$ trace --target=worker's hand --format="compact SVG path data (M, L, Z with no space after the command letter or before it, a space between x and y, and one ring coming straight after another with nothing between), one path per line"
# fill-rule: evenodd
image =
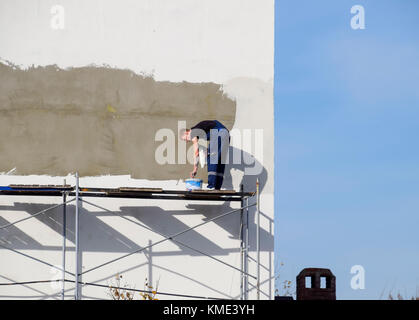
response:
M192 172L190 173L190 177L193 178L196 176L198 168L196 167L198 166L194 166L194 168Z

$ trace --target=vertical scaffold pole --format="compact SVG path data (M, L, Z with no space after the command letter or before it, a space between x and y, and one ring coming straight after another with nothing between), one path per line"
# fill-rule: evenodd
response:
M80 299L79 294L79 176L77 171L76 174L76 197L75 218L75 300L79 300Z
M248 301L248 286L249 282L248 271L249 273L248 266L248 262L249 242L249 209L248 205L249 201L249 197L246 197L246 210L245 239L244 263L244 269L246 273L245 276L244 299Z
M243 222L244 222L243 215L243 184L240 185L241 199L240 204L241 208L240 213L240 268L241 272L240 277L240 300L244 300L244 272L243 274L244 268L244 240L243 229L244 231Z
M66 252L66 197L67 195L65 190L63 193L63 220L62 233L63 237L62 252L62 288L61 292L62 300L66 299L65 298L65 262L66 256L65 258ZM64 188L66 185L66 180L64 180Z
M256 208L257 230L256 231L257 251L257 300L260 300L260 196L259 183L259 179L257 179L256 186L256 198L257 203Z

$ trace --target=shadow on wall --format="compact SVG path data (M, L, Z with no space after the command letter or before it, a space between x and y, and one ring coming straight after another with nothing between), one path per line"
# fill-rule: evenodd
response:
M259 178L260 190L261 193L267 181L268 175L266 168L251 154L243 150L240 150L230 145L229 149L229 153L230 157L236 153L240 154L240 160L238 164L234 163L230 163L226 164L225 174L223 184L223 188L230 190L231 189L235 189L233 182L232 171L239 171L242 176L241 181L237 184L243 186L245 192L254 192L256 189L256 182Z

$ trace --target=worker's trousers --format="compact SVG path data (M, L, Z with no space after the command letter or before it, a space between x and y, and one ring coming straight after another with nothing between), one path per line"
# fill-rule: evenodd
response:
M216 121L217 125L216 128L210 130L207 136L209 143L207 158L208 180L208 188L220 189L223 183L224 172L225 170L225 166L228 156L228 151L230 139L229 131L223 126L220 122Z

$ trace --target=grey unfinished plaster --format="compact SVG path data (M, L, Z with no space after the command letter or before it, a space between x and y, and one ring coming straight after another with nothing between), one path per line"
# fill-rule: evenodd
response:
M156 131L162 128L172 129L177 135L178 120L184 120L190 126L204 119L218 119L231 129L235 121L236 103L225 95L221 89L221 85L213 83L159 82L150 77L138 75L129 70L124 70L91 66L78 68L60 69L55 66L35 67L24 70L0 63L0 172L16 168L15 173L20 175L41 174L62 176L77 171L83 176L130 174L135 178L164 180L186 178L191 169L189 165L159 165L154 157L156 147L163 142L154 140Z

